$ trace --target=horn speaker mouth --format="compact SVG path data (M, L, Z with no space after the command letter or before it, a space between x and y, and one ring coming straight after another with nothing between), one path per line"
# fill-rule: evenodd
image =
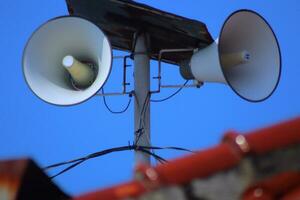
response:
M62 106L75 105L84 102L93 96L102 88L109 76L111 70L112 60L112 50L111 45L108 39L98 26L84 18L75 16L64 16L52 19L42 25L32 34L25 47L23 54L23 73L26 81L29 87L36 96L48 103ZM89 75L83 78L82 74L73 77L77 86L83 86L84 89L78 90L74 86L70 80L70 74L62 62L64 57L70 54L80 61L88 61L96 66L95 71L92 75L85 70ZM79 68L84 69L84 64L79 64ZM88 78L93 82L87 82Z
M278 41L274 32L269 24L262 16L255 12L250 10L238 10L230 15L226 20L221 30L218 47L219 55L219 61L222 67L223 74L228 84L237 95L246 100L252 102L259 102L267 99L273 94L279 83L281 72L281 55ZM249 51L251 58L246 62L234 67L226 67L226 59L224 55L228 53L241 51L243 50Z

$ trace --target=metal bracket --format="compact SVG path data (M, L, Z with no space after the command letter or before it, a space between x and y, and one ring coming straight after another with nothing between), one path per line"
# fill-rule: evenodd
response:
M153 91L151 91L152 95L154 93L159 93L162 87L163 88L170 88L174 87L178 88L179 87L184 87L182 86L184 85L162 85L161 82L162 77L161 76L161 66L162 58L163 54L168 53L188 52L191 51L193 52L195 49L193 48L190 48L186 49L163 49L159 51L158 60L158 76L152 78L158 80L158 85L157 90ZM203 84L201 83L197 84L189 85L183 86L185 87L197 87L197 88L201 86Z
M128 58L132 58L132 55L127 55L125 56L114 56L113 59L123 59L123 75L122 88L122 92L106 93L97 93L96 96L116 96L127 95L127 94L131 95L132 93L132 91L128 92L127 90L127 86L131 84L127 82L127 68L131 66L127 64L127 60Z
M173 85L161 85L161 88L200 88L203 84L203 82L200 82L196 81L192 84L184 85L185 84Z
M158 80L158 84L157 89L158 90L150 91L151 94L158 93L160 93L161 88L181 88L179 87L188 88L199 88L204 84L201 82L196 81L195 83L188 85L162 85L161 80L162 79L161 75L162 70L161 63L163 58L163 54L170 53L187 52L191 51L194 52L195 50L194 48L191 48L187 49L163 49L159 51L158 58L158 75L152 78ZM108 93L98 93L95 95L100 96L118 96L123 95L132 94L132 91L128 92L127 90L127 86L131 84L127 82L127 68L131 66L127 64L127 60L128 58L133 59L134 55L137 54L148 54L145 52L137 52L129 55L123 56L114 56L113 59L123 59L123 77L122 88L122 92Z

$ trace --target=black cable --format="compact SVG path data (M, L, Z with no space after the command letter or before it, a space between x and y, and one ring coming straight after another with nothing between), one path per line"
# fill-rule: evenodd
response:
M145 100L145 103L143 108L144 109L142 114L141 112L140 124L140 128L141 132L139 134L137 139L136 140L135 144L137 145L141 137L144 133L145 118L146 112L150 103L151 94L149 92L148 97L149 98ZM152 151L154 154L153 148ZM149 142L150 144L150 141Z
M152 150L156 149L159 150L170 149L184 151L193 152L189 150L184 148L174 147L157 147L153 146L147 147L149 146L143 146L131 145L129 144L128 146L124 146L112 148L101 151L87 155L87 156L75 159L68 161L62 162L45 167L44 170L48 170L54 168L69 164L71 164L71 165L65 168L56 174L49 178L51 178L51 179L56 177L68 171L77 166L90 159L91 159L115 152L125 151L130 150L140 151L150 155L152 156L161 163L164 163L168 161L151 151L148 150Z
M43 169L46 170L56 167L57 167L68 164L72 164L51 177L50 178L52 179L68 171L77 166L90 159L105 155L111 153L120 151L133 150L141 151L148 154L152 156L156 159L162 163L167 161L159 156L151 152L146 149L144 149L135 145L131 146L126 146L108 149L98 152L91 154L85 157L80 158L65 162L59 163L52 165L51 165Z
M149 151L145 149L139 149L139 151L141 151L145 153L150 155L151 156L152 156L162 164L165 163L167 163L167 160L164 159L153 152Z
M145 132L144 131L145 122L145 118L147 111L149 105L150 105L151 94L150 91L147 95L143 105L142 108L140 115L139 128L135 133L135 145L138 145L140 139ZM156 157L154 157L156 161L162 163L162 161ZM151 149L151 152L156 155L156 154L154 150L155 149ZM151 143L150 138L145 138L149 140L149 144L151 147ZM139 104L138 99L136 97L136 100L139 106Z
M144 146L140 146L141 148L146 149L162 150L167 150L167 149L171 150L186 151L186 152L195 153L195 152L185 148L177 147L171 147L173 146L169 147L163 147L149 146L151 147Z
M65 162L59 163L52 165L51 165L43 169L46 170L53 168L58 167L63 165L72 164L59 172L50 178L52 179L64 173L81 164L87 160L97 157L101 156L114 152L121 151L130 150L128 146L124 146L126 147L120 147L108 149L88 155L88 156L76 159Z
M79 161L64 169L58 173L50 177L50 179L53 179L58 176L68 171L77 166L85 161L86 160L83 160Z
M149 149L164 150L168 149L173 150L177 150L181 151L192 152L192 153L194 152L188 149L177 147L162 147L150 146L146 146L130 145L130 144L126 146L117 147L104 150L90 154L84 157L79 158L68 161L66 161L58 163L45 167L44 170L47 170L61 166L85 160L85 159L89 159L101 156L114 152L129 150L140 150Z
M62 162L45 167L44 170L46 170L57 167L64 165L69 164L80 161L87 159L89 159L100 156L108 154L114 152L128 150L133 150L129 148L131 147L129 146L122 146L124 147L120 147L112 148L97 152L90 154L84 157L78 158L73 160Z
M189 81L188 79L183 85L182 87L181 87L175 92L171 95L165 98L161 99L156 99L158 100L154 99L151 99L151 102L162 102L167 100L173 97L179 93Z
M152 94L148 93L143 104L142 109L140 114L139 123L139 129L136 131L135 132L136 139L135 140L135 145L137 145L139 140L144 133L145 116L148 106L150 102L151 95ZM137 97L136 99L137 103L139 104Z
M119 111L114 111L109 107L107 103L106 98L107 97L103 96L103 101L105 106L108 110L110 112L113 114L120 114L125 113L128 109L131 103L132 97L131 99L131 95L128 102L126 106L123 110ZM102 88L102 94L104 94L104 88Z

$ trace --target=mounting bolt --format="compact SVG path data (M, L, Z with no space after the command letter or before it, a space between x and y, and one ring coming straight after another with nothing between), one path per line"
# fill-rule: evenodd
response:
M196 80L194 80L194 84L196 85L196 88L201 88L199 87L203 86L204 83L200 81Z

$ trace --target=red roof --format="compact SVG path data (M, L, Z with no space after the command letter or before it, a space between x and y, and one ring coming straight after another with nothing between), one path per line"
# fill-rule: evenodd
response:
M160 188L172 185L185 185L196 179L204 179L212 175L237 167L245 158L266 155L277 150L293 147L300 144L300 117L270 127L261 129L245 134L240 134L236 132L229 132L225 135L221 144L203 151L200 151L182 158L176 159L165 164L157 165L156 167L144 166L140 166L137 170L138 177L143 177L142 179L136 180L109 188L82 195L74 198L74 200L113 200L122 199L130 197L137 197L148 192L154 191ZM243 194L243 199L273 199L279 195L282 197L286 194L285 199L300 199L300 176L299 171L289 171L273 175L249 185Z

